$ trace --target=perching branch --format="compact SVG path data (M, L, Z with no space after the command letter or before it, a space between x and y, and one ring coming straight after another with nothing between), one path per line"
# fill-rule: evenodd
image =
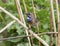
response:
M9 27L16 21L14 20L8 24L2 29L0 30L0 34L1 33L7 29Z
M28 27L25 25L20 21L19 20L19 19L14 16L4 9L5 8L0 7L0 11L1 10L8 15L13 19L15 20L26 29L28 30ZM49 46L47 43L36 34L32 31L30 29L29 32L30 33L37 39L45 46Z

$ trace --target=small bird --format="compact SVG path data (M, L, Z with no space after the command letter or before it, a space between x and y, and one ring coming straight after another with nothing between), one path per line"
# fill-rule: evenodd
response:
M27 23L31 26L34 26L35 27L37 23L37 20L32 13L28 12L30 13L26 13L27 20L26 18Z

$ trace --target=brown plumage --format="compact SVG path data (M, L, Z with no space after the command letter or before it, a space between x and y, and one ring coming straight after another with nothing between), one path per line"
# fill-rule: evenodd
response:
M35 27L37 24L37 20L33 14L31 13L26 13L27 17L27 23L30 25Z

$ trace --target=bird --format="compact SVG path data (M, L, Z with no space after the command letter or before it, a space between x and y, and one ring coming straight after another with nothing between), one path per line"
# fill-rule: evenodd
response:
M26 21L28 24L29 25L35 27L36 27L37 21L37 20L33 14L33 13L28 12L27 14L26 12Z

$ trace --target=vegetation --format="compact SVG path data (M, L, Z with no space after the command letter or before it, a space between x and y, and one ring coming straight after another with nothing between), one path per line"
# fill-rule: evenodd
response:
M31 30L37 34L48 32L50 32L51 29L50 24L51 26L50 21L52 18L50 18L51 16L51 10L50 1L48 0L34 0L34 8L35 6L36 17L39 23L38 26L38 30L36 27L35 29L33 25L31 29ZM15 46L29 46L29 40L28 42L25 30L19 23L16 22L13 24L3 32L0 34L0 38L6 38L20 36L24 36L22 38L20 37L21 38L10 39L6 40L2 39L0 39L0 46L12 46L10 45ZM2 7L8 11L12 14L19 19L22 19L20 18L19 17L19 16L16 5L14 0L9 0L5 3L4 3L0 0L0 6ZM12 18L11 18L6 14L0 10L0 30L13 20ZM48 33L49 34L38 35L44 40L45 40L46 43L50 45L50 40L52 37L52 44L51 42L52 46L55 46L55 37L53 34L51 38L50 39L50 34ZM32 4L32 0L25 0L27 12L29 12L34 13ZM26 12L23 4L23 0L20 0L20 6L21 4L22 11L26 24L28 24L26 21ZM33 42L33 46L39 46L39 44L42 46L44 45L38 41L35 37L32 37ZM54 3L54 9L55 17L56 29L57 27L57 21L56 8L55 1ZM54 27L52 23L52 32L54 32ZM58 7L60 8L60 6ZM25 35L26 37L24 37ZM59 10L60 10L60 9L59 9Z

